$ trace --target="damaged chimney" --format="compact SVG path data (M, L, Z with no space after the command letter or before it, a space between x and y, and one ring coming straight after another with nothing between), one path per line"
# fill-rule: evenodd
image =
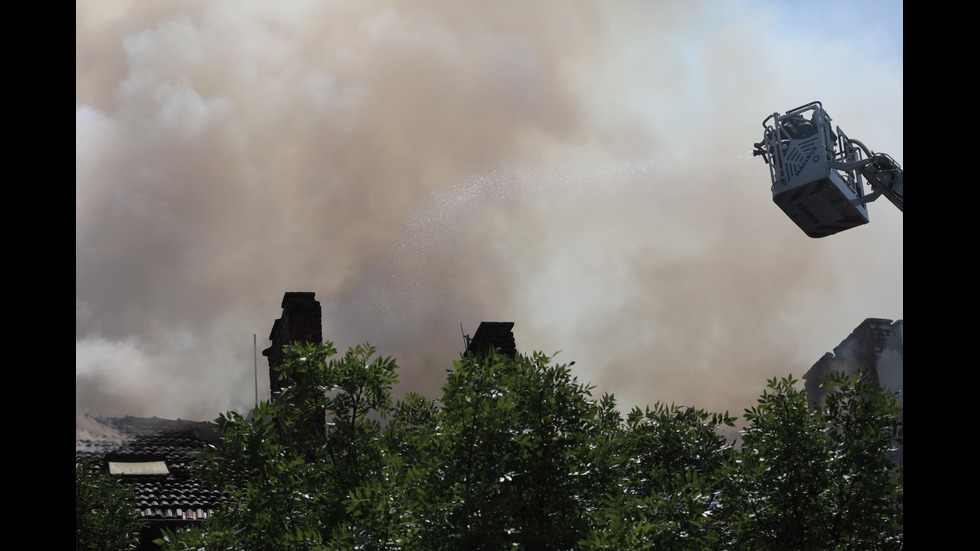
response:
M823 376L831 372L838 372L854 377L860 369L865 369L872 382L879 384L889 390L901 392L903 388L902 384L904 336L904 327L903 320L894 321L880 318L867 318L843 341L834 349L833 353L827 353L810 368L803 376L806 392L813 406L821 407L826 390L822 386Z
M823 407L827 391L822 384L825 375L834 371L853 377L863 368L872 381L884 387L887 391L897 393L900 400L904 401L903 377L904 367L904 321L875 318L867 318L843 341L834 349L833 353L827 353L810 368L803 376L805 391L812 408ZM889 452L889 456L898 462L903 458L904 446L896 443L895 448ZM901 418L904 422L904 404L900 411Z
M276 371L283 361L283 346L296 342L318 344L323 342L322 332L321 309L320 303L315 300L315 292L285 292L281 306L283 310L281 317L275 321L269 337L272 342L270 347L261 352L268 358L270 378L270 388L273 394L279 392L283 386L276 375Z
M496 349L503 354L511 358L516 357L516 348L515 339L512 330L514 322L481 322L475 334L469 341L466 352L481 356L486 354L492 349Z

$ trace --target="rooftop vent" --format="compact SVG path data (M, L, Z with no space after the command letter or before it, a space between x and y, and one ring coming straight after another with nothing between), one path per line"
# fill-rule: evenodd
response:
M170 471L164 461L108 461L109 473L113 475L169 475Z

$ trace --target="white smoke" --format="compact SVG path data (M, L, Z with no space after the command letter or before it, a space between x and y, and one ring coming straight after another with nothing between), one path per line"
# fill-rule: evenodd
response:
M450 363L462 348L460 323L471 335L480 321L512 321L519 350L561 351L580 377L629 405L666 401L737 412L754 401L769 376L802 373L866 317L902 319L903 215L883 200L871 205L871 224L821 241L806 238L771 202L767 167L749 154L767 115L819 99L847 134L903 162L901 5L848 1L849 11L876 10L875 17L834 17L838 3L827 3L819 25L811 8L788 2L677 3L568 1L468 3L445 1L179 1L79 3L76 7L76 409L97 414L213 419L221 410L246 408L269 393L262 351L285 291L315 291L324 311L324 335L342 348L369 340L402 364L400 388L436 397ZM863 20L859 33L846 21Z

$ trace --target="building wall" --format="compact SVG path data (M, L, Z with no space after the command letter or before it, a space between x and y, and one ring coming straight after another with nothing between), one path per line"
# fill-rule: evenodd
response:
M823 375L832 372L839 372L852 376L856 375L861 367L867 369L872 378L889 391L898 393L899 399L904 401L903 367L904 329L903 320L894 321L876 318L868 318L857 327L832 353L828 353L813 365L803 377L807 398L813 408L822 407L826 392L821 385ZM896 461L902 460L904 452L903 446L897 445L890 455ZM900 415L904 421L904 407Z
M864 321L830 353L825 354L803 377L806 393L813 407L821 406L826 392L821 386L823 376L828 373L839 372L852 376L856 375L861 368L868 370L870 377L890 391L903 393L903 320L895 321L877 318L869 318Z

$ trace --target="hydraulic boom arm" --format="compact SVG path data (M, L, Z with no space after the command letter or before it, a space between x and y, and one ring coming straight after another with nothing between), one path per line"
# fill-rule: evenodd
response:
M881 153L873 153L860 142L852 139L850 143L857 145L864 151L868 158L859 162L858 169L871 186L873 192L865 198L864 202L870 202L883 195L893 203L903 213L903 171L899 164L887 154Z

